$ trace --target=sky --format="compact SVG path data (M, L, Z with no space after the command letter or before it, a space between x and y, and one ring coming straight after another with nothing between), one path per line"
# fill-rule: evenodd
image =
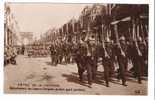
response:
M53 28L58 28L60 27L67 22L72 18L76 18L76 19L80 16L81 12L86 5L89 5L87 4L62 4L38 3L11 3L10 5L11 11L13 14L18 23L19 28L20 26L20 31L23 32L33 32L34 37L38 37L37 38L42 34L45 33L48 29Z

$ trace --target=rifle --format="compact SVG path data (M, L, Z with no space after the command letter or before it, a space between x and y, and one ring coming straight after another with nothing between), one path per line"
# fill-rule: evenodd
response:
M124 52L122 49L119 39L118 34L118 28L116 23L114 26L114 27L116 39L116 42L119 48L120 48L121 54L121 55L125 57L125 53Z
M105 46L105 41L103 37L102 42L102 46L104 51L105 57L106 58L110 58L110 57L107 52ZM102 26L102 37L103 35L103 24Z
M138 38L136 34L135 29L136 29L135 20L133 18L132 22L133 26L133 39L135 43L136 49L138 51L138 55L141 56L142 56L142 54L140 50L137 42L137 38ZM139 30L136 31L139 32Z

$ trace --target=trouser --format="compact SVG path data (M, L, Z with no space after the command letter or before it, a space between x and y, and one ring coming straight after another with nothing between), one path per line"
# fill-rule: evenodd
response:
M109 75L111 78L114 73L115 69L114 64L114 60L113 59L109 59L109 66L110 66L109 71Z
M58 55L55 55L54 58L54 64L57 65L58 63Z
M93 61L91 57L75 57L75 60L77 64L79 77L81 82L82 80L83 82L83 72L86 71L87 71L87 74L88 84L92 85L90 84L92 84L92 80L95 79L96 71L96 66L94 66L94 59Z
M66 65L68 62L68 55L66 54L64 55L65 61Z
M109 86L109 82L110 72L110 61L109 60L111 59L105 58L102 59L102 64L104 68L104 77L106 84L107 88Z
M54 62L54 55L51 55L51 63L53 66Z
M118 57L119 71L118 75L119 73L119 78L121 78L123 86L124 85L126 84L126 73L127 63L127 59L123 57Z
M92 85L90 84L92 84L92 80L94 80L96 75L96 69L95 60L91 58L93 57L89 56L87 57L86 58L86 67L88 80L88 84Z
M71 59L71 55L70 52L67 56L67 63L70 63Z
M14 55L13 58L12 56L10 60L11 64L16 64L16 60Z
M52 65L57 65L58 61L58 59L57 55L51 55Z
M58 63L62 63L63 56L61 55L58 56L59 60L58 58Z
M139 56L139 58L135 59L132 60L134 69L134 75L137 79L138 77L138 83L141 83L142 69L142 65L143 67L142 63L143 65L142 60Z
M83 82L83 73L86 69L85 66L85 62L83 58L79 55L76 55L75 58L75 60L77 64L79 77L81 82L82 80Z
M85 70L85 69L82 63L81 62L77 62L78 72L80 80L81 81L83 81L83 73Z

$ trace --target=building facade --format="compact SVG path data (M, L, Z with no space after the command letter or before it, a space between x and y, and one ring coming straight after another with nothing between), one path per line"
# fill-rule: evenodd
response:
M19 36L19 31L18 22L16 21L14 16L12 12L11 13L11 9L8 3L6 3L5 6L5 11L4 26L4 45L7 46L13 46L18 44Z

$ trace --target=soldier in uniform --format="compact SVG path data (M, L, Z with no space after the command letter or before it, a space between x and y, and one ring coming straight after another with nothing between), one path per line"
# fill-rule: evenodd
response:
M119 72L118 70L119 79L120 77L122 81L122 85L127 86L126 82L126 78L127 64L128 64L127 60L126 49L127 51L126 47L127 49L126 45L125 38L123 35L121 38L120 36L120 43L117 43L116 47L115 47L117 59L119 67Z
M115 58L113 46L114 46L113 43L113 41L108 39L108 37L105 44L105 47L107 54L109 57L109 64L108 62L109 68L109 75L111 78L114 73L115 68L114 65Z
M142 83L141 80L141 74L142 74L141 70L142 64L141 66L142 62L142 54L138 46L137 41L133 40L129 46L129 50L128 48L129 53L133 66L134 75L137 79L138 77L138 83L141 84Z
M57 43L56 49L57 53L57 57L56 55L57 59L57 65L60 61L60 43Z
M64 52L65 64L69 63L68 62L68 44L69 43L65 42L64 47Z
M54 61L54 63L55 67L58 63L58 59L59 51L58 53L59 47L58 46L58 42L56 42L55 48Z
M63 58L63 52L62 47L62 43L59 43L59 61L58 61L61 65Z
M79 77L81 82L83 81L83 72L84 72L86 68L85 67L85 63L86 51L86 47L84 43L82 41L81 43L79 42L78 41L77 46L74 51L75 55L74 59L75 57L75 61L77 64Z
M145 67L144 71L144 75L146 75L147 77L148 73L148 39L147 38L143 40L144 42L145 47L145 51L143 55L144 57Z
M25 50L25 46L23 44L22 46L22 55L24 55Z
M66 46L65 42L65 40L62 44L62 57L63 55L62 60L64 59L64 63L66 63L66 48L65 44Z
M72 58L73 64L75 62L76 64L76 57L79 46L79 43L75 42L73 45L72 50ZM77 59L78 59L78 58L77 57Z
M50 47L51 62L53 66L55 63L55 53L56 55L55 44L53 42Z
M74 63L74 55L75 43L73 42L71 42L70 53L71 59L71 63Z
M71 48L72 46L70 42L67 43L67 49L66 47L67 51L67 56L66 54L67 58L67 63L70 63L71 59Z
M142 55L140 60L141 64L141 75L146 75L148 70L147 67L147 55L148 57L147 45L145 41L141 39L143 38L139 37L138 41L138 45L141 53Z
M87 49L86 61L85 59L86 63L86 67L88 80L88 84L91 85L92 84L92 80L95 80L96 76L97 64L96 49L96 47L95 38L93 34L91 37L91 38L88 39L87 42L86 48L87 46L86 50Z
M93 61L94 63L92 52L93 48L92 47L92 42L91 44L90 40L87 40L85 43L84 38L80 40L77 44L77 48L74 48L75 57L74 57L77 64L79 77L81 82L83 81L83 75L84 71L87 71L87 77L89 86L90 85L92 84L93 74L94 76L94 71L93 69L94 65Z
M109 42L111 41L105 41L109 43L104 44L104 43L103 41L102 46L101 52L102 50L101 54L102 56L102 64L104 68L104 77L106 84L107 87L109 87L109 82L110 78L114 71L113 59L112 52L112 48L110 47L110 43Z

